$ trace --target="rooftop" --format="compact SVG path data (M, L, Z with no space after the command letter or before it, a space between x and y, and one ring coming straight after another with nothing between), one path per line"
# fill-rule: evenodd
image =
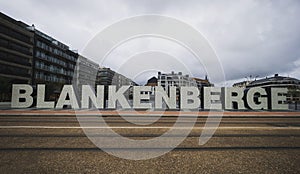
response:
M296 84L300 85L300 80L296 79L296 78L280 76L277 74L276 74L272 77L268 77L261 79L253 81L248 85L247 86L247 87L258 86L273 84Z

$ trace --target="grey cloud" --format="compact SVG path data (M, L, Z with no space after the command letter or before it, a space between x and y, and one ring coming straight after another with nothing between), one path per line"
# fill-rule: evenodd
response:
M289 75L293 75L297 78L300 78L300 68L299 64L300 56L300 36L299 32L300 24L300 1L296 0L246 0L242 1L232 0L205 0L201 1L197 0L185 1L161 1L157 0L151 1L144 0L138 1L131 0L127 1L86 1L80 0L68 1L48 0L44 1L32 0L23 1L19 0L13 2L9 1L0 1L0 10L14 18L24 21L29 24L34 23L39 29L68 44L74 49L83 50L88 41L105 27L121 19L137 15L150 14L158 14L170 16L186 22L199 30L208 39L218 55L224 68L227 80L234 81L250 75L258 75L261 77L277 73ZM193 70L197 71L198 67L191 67ZM201 77L201 73L194 72L192 73L197 74ZM110 66L114 66L112 61Z

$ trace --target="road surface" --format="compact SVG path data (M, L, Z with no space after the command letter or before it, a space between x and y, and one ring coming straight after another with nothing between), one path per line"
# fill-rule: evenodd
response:
M199 137L205 124L217 125L219 117L213 117L207 122L207 112L187 114L181 119L176 128L181 129L186 129L192 120L197 120L192 130L182 143L170 152L156 158L138 161L121 159L106 153L93 144L84 133L73 111L53 111L25 110L8 111L2 110L0 114L0 169L1 173L132 173L251 173L300 173L300 112L225 112L219 126L212 138L205 145L199 145ZM177 111L165 113L161 118L159 113L153 113L139 112L139 115L135 115L130 112L123 112L124 118L117 115L116 111L107 111L102 113L105 117L106 124L100 125L94 118L98 116L95 112L85 111L76 112L79 118L85 118L83 124L87 124L89 129L112 129L121 135L129 138L139 140L151 139L159 136L171 128L178 119ZM179 133L166 138L175 138L183 136ZM133 152L138 149L117 149L113 149ZM95 134L93 136L108 136ZM149 149L150 152L158 149ZM128 124L128 120L134 122ZM109 135L112 139L115 135ZM155 123L149 125L150 121Z

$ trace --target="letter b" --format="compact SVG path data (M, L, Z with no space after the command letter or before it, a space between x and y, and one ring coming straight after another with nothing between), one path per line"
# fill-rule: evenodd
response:
M31 95L33 91L32 87L29 85L14 84L12 87L12 94L11 107L14 108L26 108L30 107L33 103L33 97ZM20 99L25 99L25 101L21 102ZM26 91L23 93L21 93L21 90Z

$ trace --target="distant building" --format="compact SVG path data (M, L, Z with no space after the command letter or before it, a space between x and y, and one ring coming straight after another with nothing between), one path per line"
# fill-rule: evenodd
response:
M11 100L11 88L12 84L32 84L32 78L33 50L34 34L28 30L27 25L19 21L13 19L0 12L0 84L0 102L6 102Z
M183 75L182 72L174 73L175 72L168 73L164 73L158 72L158 78L157 82L158 86L161 86L165 88L166 89L170 86L174 86L178 87L185 86L192 86L200 88L204 87L215 86L211 83L210 83L207 77L207 76L203 79L193 77L189 77L189 75Z
M73 84L76 84L77 86L88 85L95 86L96 82L96 79L99 68L99 64L96 63L80 55L79 55L76 66L73 81L74 79Z
M157 86L158 84L158 79L155 77L151 77L147 82L145 86Z
M188 75L182 75L182 72L174 73L173 71L170 73L164 73L158 72L158 86L162 86L165 90L168 89L169 86L174 86L178 87L185 86L193 86L197 87L198 86L196 81Z
M146 91L142 92L142 94L148 94L149 92L150 96L150 100L153 100L154 102L154 97L153 95L155 90L155 86L158 86L158 79L154 76L149 79L148 80L146 84L144 85L147 86L151 86L151 90L150 92Z
M246 88L247 85L253 81L247 81L249 80L245 81L239 82L233 84L233 88L234 87Z
M173 71L170 73L164 73L158 72L157 85L159 86L161 86L165 89L164 90L168 92L168 88L171 86L173 86L177 87L176 96L177 96L177 100L179 100L180 93L179 92L179 88L185 86L192 87L197 87L200 91L200 93L199 97L203 96L202 95L202 91L201 89L204 87L215 86L211 83L210 83L207 77L207 75L205 79L203 79L191 77L188 75L183 75L182 72L174 73ZM152 88L151 94L154 94L154 90Z
M97 73L99 69L99 65L96 63L80 55L79 55L75 69L72 84L75 85L74 88L77 93L79 98L82 96L82 85L89 85L94 88L96 83L96 81Z
M196 82L198 88L207 87L211 87L215 85L213 84L209 81L207 76L205 76L205 79L195 78L192 79Z
M102 85L106 86L105 89L105 99L109 98L108 97L108 88L107 86L111 85L115 85L118 90L121 86L127 85L132 86L136 86L137 84L132 80L110 69L111 68L101 67L103 68L99 68L96 79L96 85ZM132 89L130 89L126 95L130 96L128 97L131 98L132 96Z
M114 71L109 68L101 67L103 68L99 68L97 74L96 81L96 85L103 85L107 86L113 84L113 80L115 73Z
M101 67L103 68L99 68L98 71L96 80L96 84L99 85L107 85L105 86L112 85L116 85L117 87L118 88L125 85L129 85L133 86L137 85L135 82L128 78L123 75L120 74L110 69L111 68Z
M269 89L273 87L276 87L288 88L288 92L287 99L288 102L296 101L300 101L300 80L294 78L288 77L280 76L277 74L276 74L272 77L266 77L266 78L253 81L246 86L248 88L257 87L261 87L267 89Z

